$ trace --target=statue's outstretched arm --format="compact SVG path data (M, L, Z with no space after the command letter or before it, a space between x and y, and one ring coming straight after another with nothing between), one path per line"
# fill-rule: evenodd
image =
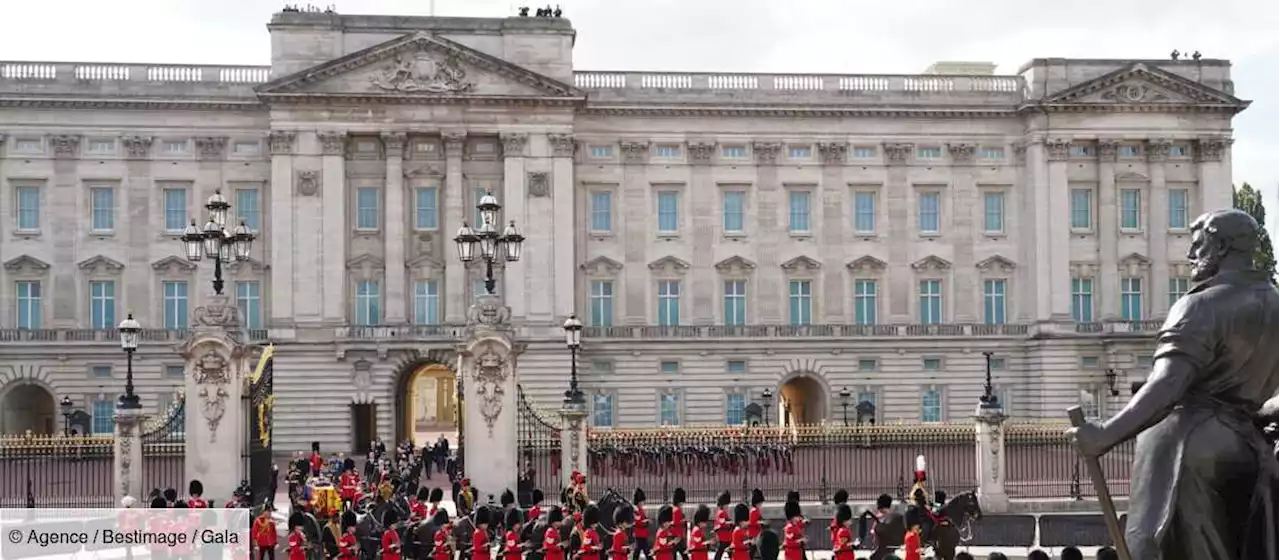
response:
M1158 357L1153 365L1153 370L1146 383L1130 400L1122 410L1103 423L1102 429L1103 435L1101 443L1103 453L1118 445L1135 437L1140 433L1165 418L1182 399L1196 376L1196 367L1182 355L1174 353Z

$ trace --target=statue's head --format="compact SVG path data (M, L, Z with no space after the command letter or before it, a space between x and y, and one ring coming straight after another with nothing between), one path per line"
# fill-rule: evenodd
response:
M1253 256L1259 241L1258 231L1260 226L1248 213L1234 209L1204 213L1191 224L1192 242L1187 256L1193 267L1192 280L1199 282L1213 277L1225 268L1229 270L1251 269L1253 265Z

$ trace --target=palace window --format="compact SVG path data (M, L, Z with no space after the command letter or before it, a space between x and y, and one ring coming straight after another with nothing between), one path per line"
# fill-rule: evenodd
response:
M21 186L16 188L17 208L17 225L19 230L28 231L36 231L40 230L41 214L41 199L40 188L33 186Z
M114 427L115 399L95 399L92 403L92 409L91 430L94 435L109 435L114 433Z
M1093 280L1090 278L1071 278L1072 300L1072 312L1073 318L1076 322L1087 323L1093 321Z
M854 281L854 323L861 325L872 325L877 323L877 281L868 279L859 279Z
M438 229L439 212L438 214L439 203L438 194L440 190L436 187L420 187L415 189L414 201L415 207L415 218L414 223L415 229L424 230L433 230Z
M116 297L116 282L111 280L93 281L89 282L90 302L90 329L115 329L117 325L115 319Z
M745 146L739 145L730 145L721 147L721 153L722 157L727 158L741 159L747 157L747 150Z
M916 156L919 159L938 159L942 158L942 148L934 146L935 147L920 147L917 149Z
M858 372L873 372L877 370L877 360L873 359L858 359Z
M1190 283L1190 279L1186 277L1171 277L1169 280L1169 306L1172 307L1176 302L1179 299L1189 291Z
M676 191L660 191L657 193L658 213L658 231L662 234L671 234L677 232L679 228L679 193Z
M1005 156L1004 148L1000 147L983 147L979 149L979 156L981 159L996 160L1002 160Z
M188 211L188 194L185 188L177 187L163 188L163 204L165 231L172 233L180 233L186 228L189 222ZM202 227L199 223L196 227Z
M1070 206L1071 220L1071 229L1086 230L1092 228L1092 190L1087 188L1075 188L1071 190Z
M865 146L856 146L853 150L854 158L861 159L867 159L877 157L877 150L875 147Z
M19 281L15 283L17 304L16 309L16 326L20 329L42 329L42 286L40 281Z
M679 395L675 393L665 393L660 396L660 420L659 424L663 426L677 426L681 424L680 417L680 402Z
M929 388L922 393L921 400L921 422L927 422L934 423L942 421L942 398L941 391L933 388Z
M240 281L235 284L237 306L245 329L260 329L262 324L262 315L263 317L261 283L257 281Z
M608 191L597 191L590 194L590 217L591 231L596 232L608 232L612 231L612 193Z
M741 191L725 191L723 197L723 206L722 227L725 232L730 233L740 233L744 231L744 219L745 193Z
M745 418L744 414L745 406L745 396L740 393L731 393L726 395L725 404L725 423L728 425L741 425L745 423Z
M1171 229L1186 229L1188 226L1188 189L1175 188L1168 190L1168 200L1169 222L1168 227Z
M984 232L989 233L1000 233L1004 231L1005 198L1003 192L988 192L983 194L984 212Z
M679 145L671 144L659 144L654 147L653 156L659 158L679 158L681 154L681 150Z
M872 192L861 191L854 194L854 229L856 233L865 234L874 233L876 228L876 195Z
M164 328L170 330L184 330L189 327L188 316L188 281L166 281L162 283L164 316L163 321Z
M596 159L607 159L613 157L613 146L609 145L594 145L589 147L589 157Z
M810 217L811 209L811 193L807 191L793 191L788 192L789 212L789 231L793 233L807 233L811 231Z
M423 325L433 325L439 323L439 283L435 280L420 280L415 282L413 301L414 310L413 315L414 324Z
M919 285L920 324L942 324L943 317L942 284L941 280L932 279L930 280L920 280Z
M614 405L613 396L609 394L594 394L592 402L592 423L593 427L602 428L612 427L614 423Z
M115 188L108 186L95 186L90 188L91 222L91 230L101 232L114 231L115 199Z
M680 325L680 280L660 280L658 284L658 300L657 319L659 325L668 326Z
M1138 189L1121 189L1121 221L1120 228L1134 230L1141 228L1141 191Z
M1130 321L1137 321L1142 320L1143 314L1142 279L1135 277L1127 277L1121 279L1121 315L1123 320Z
M802 145L793 145L788 148L788 157L792 159L805 159L810 158L812 154L812 150L810 146Z
M373 187L361 187L356 189L356 228L362 230L376 230L379 226L380 219L379 198L378 189Z
M245 224L246 228L255 232L261 230L261 197L259 189L255 188L241 188L236 190L236 205L235 207L238 219Z
M924 192L919 194L918 199L918 224L919 232L925 234L937 234L940 230L940 215L941 207L940 194L936 192Z
M380 283L373 280L364 280L357 283L355 307L355 324L363 326L375 325L380 324L382 317Z
M812 305L813 301L812 280L792 280L789 284L789 308L790 324L793 326L808 325L812 323Z
M724 325L746 325L746 280L742 279L724 280L723 287Z
M590 285L591 325L603 327L612 326L614 285L613 281L605 280L593 280Z
M1006 323L1006 280L1002 279L989 279L984 281L984 322L989 325L1002 324Z

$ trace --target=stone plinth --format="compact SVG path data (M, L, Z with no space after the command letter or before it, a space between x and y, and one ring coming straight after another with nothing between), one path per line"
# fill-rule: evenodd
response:
M567 487L570 482L570 476L574 471L587 472L587 426L586 419L588 414L585 401L581 402L565 401L559 411L562 421L560 434L561 438L561 487Z
M114 469L114 504L120 504L123 497L132 496L141 503L147 491L143 489L143 445L142 436L143 426L147 416L142 408L130 409L117 408L114 415L115 427L115 435L113 465Z
M189 338L180 349L186 361L185 384L186 402L185 479L202 481L207 497L221 501L229 499L241 480L249 478L243 469L242 450L247 428L241 398L249 372L249 348L240 342L238 323L238 311L226 296L209 296L208 305L197 308L193 314L193 329Z
M465 342L459 347L460 369L464 391L464 472L481 495L499 495L506 489L516 492L519 468L517 420L518 410L518 392L516 374L517 358L524 348L515 342L509 323L510 312L496 296L482 296L470 310Z
M1003 425L1007 417L998 403L990 404L983 403L979 405L975 413L976 455L976 470L978 485L976 494L980 505L984 513L1006 513L1009 508L1009 499L1005 489L1005 462Z

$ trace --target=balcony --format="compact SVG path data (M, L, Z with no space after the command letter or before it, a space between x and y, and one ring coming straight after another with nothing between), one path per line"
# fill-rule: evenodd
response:
M214 101L240 102L257 105L253 87L270 79L270 66L173 65L125 63L46 62L0 61L0 93L7 96L38 98L53 96L92 94L109 98L164 99L187 98L191 101Z

